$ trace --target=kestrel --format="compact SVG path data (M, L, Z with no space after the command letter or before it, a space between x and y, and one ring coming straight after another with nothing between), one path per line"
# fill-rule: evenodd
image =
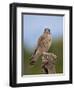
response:
M47 52L49 49L51 45L52 41L52 36L49 28L45 28L43 33L44 34L40 36L37 43L37 46L33 54L30 59L31 60L30 64L34 64L37 60L43 53L43 52Z

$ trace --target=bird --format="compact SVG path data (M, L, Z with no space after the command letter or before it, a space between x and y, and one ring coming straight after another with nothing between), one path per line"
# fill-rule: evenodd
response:
M37 46L35 50L30 59L30 64L33 65L34 65L34 64L43 53L44 52L48 52L49 49L52 43L52 36L49 28L45 28L43 33L39 38L37 42Z

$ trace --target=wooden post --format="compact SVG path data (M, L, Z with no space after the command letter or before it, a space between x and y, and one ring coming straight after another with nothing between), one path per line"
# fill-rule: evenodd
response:
M56 60L57 56L53 53L44 52L42 56L42 65L43 73L48 74L52 74L56 73L56 67L55 69Z

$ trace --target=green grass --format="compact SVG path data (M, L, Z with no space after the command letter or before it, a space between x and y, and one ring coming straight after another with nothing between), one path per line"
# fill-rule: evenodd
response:
M56 40L58 41L54 41L52 44L51 49L50 47L49 52L52 52L57 55L56 70L56 73L63 73L63 40Z
M24 62L23 66L24 65L22 74L27 75L40 74L42 74L41 67L41 58L39 58L35 64L35 65L32 66L29 64L30 62L29 58L31 57L32 53L31 53L26 49L22 50L24 51L24 60L23 64ZM57 40L53 40L52 44L49 50L49 52L51 52L57 55L56 69L56 73L63 73L63 40L61 39Z

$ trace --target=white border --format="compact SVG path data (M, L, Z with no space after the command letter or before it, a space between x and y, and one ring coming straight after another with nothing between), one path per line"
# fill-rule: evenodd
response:
M18 7L17 10L17 83L24 83L39 82L44 82L49 81L47 82L51 81L49 82L56 81L60 81L69 80L69 11L67 10L61 10L57 9L59 10L51 9L42 9L38 8L40 9L34 8L29 8L23 7L25 8ZM21 58L22 55L21 50L21 44L22 46L21 41L21 36L22 38L21 34L22 36L21 32L22 33L21 27L22 29L21 20L21 13L25 13L23 12L30 13L41 13L56 14L64 14L65 16L64 15L63 30L63 62L64 66L63 64L64 73L62 74L55 74L43 75L45 74L41 75L24 75L22 78L21 73L21 67L22 63Z

